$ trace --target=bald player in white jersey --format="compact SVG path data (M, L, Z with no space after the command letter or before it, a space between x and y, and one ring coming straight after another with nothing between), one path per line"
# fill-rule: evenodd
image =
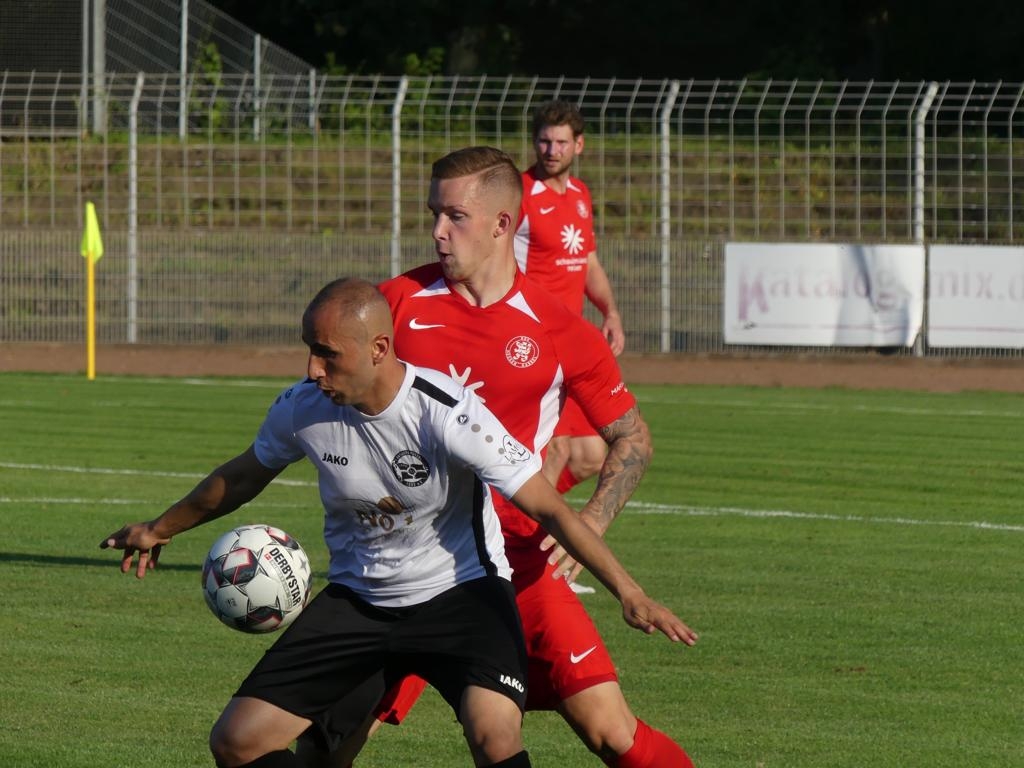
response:
M299 735L327 739L365 721L385 690L404 675L417 674L433 684L458 715L475 766L529 767L520 732L525 698L526 654L497 516L486 483L544 525L620 599L627 623L648 633L660 630L673 640L692 643L695 635L669 610L647 597L597 536L575 516L541 475L539 458L512 437L475 394L441 373L408 365L394 356L392 319L386 300L371 283L344 278L324 286L303 314L303 340L309 348L308 379L284 391L272 405L251 447L221 466L155 520L126 525L100 542L101 548L123 549L121 569L143 577L173 536L227 514L254 498L287 466L306 457L317 467L330 561L328 584L266 653L235 694L213 728L210 744L217 766L269 768L299 765L289 746Z

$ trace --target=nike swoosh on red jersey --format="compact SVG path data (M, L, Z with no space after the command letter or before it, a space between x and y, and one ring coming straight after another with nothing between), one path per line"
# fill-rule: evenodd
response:
M419 323L417 318L412 318L409 322L409 328L415 330L419 330L446 327L442 324L423 324Z
M552 207L540 207L539 211L541 215L545 215L555 210L555 206L550 206Z
M570 662L573 664L578 664L588 656L595 650L596 650L596 646L591 646L590 648L578 655L572 652L570 654Z

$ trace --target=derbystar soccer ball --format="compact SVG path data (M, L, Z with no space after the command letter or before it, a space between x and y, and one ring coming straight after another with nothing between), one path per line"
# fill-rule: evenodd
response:
M293 622L305 606L310 596L312 575L307 556L297 541L282 530L268 525L259 524L237 527L217 539L211 547L204 563L202 574L203 593L207 604L216 617L227 626L248 633L265 633L280 629Z

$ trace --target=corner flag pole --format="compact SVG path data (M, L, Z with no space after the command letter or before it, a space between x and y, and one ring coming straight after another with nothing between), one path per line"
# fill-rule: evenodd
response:
M87 261L87 316L86 320L87 342L87 378L91 380L95 379L95 263L103 256L103 246L94 204L90 201L86 205L85 227L81 243L81 254Z

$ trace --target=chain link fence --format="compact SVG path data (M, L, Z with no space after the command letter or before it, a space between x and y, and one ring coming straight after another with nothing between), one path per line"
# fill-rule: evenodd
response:
M138 172L135 200L139 226L183 229L268 228L299 232L420 233L429 221L425 200L430 161L454 147L482 142L502 146L524 165L532 160L529 137L530 113L543 101L556 96L579 102L588 121L587 147L576 169L594 190L596 225L601 236L659 237L725 237L734 239L1018 242L1024 235L1020 209L1022 186L1022 84L572 80L551 78L327 76L310 71L282 74L192 73L183 86L177 74L107 76L100 95L106 120L101 132L61 130L79 122L81 79L69 74L0 73L1 226L34 227L79 220L83 197L95 199L108 227L126 227L130 168ZM186 134L176 134L184 107ZM86 104L98 98L89 82ZM132 134L138 148L129 155Z
M530 117L540 103L555 96L580 103L587 121L586 148L576 168L593 190L599 251L616 287L632 351L664 351L665 322L671 351L721 351L722 246L727 240L1017 244L1021 239L1022 83L616 80L521 77L439 77L331 76L309 71L284 74L193 72L183 87L177 74L108 74L100 87L73 74L6 71L0 74L0 242L3 257L0 338L11 340L81 334L77 302L53 297L57 284L79 294L80 260L74 248L86 199L96 203L110 248L103 264L101 340L273 342L294 338L293 308L280 291L298 279L298 295L309 296L321 279L347 272L377 277L431 258L427 204L430 163L453 147L485 143L503 147L524 166L531 161ZM135 328L125 324L122 267L131 258L142 280ZM79 104L103 102L103 130L62 131L61 124L82 125ZM289 278L275 271L278 263L310 265L310 278ZM1016 355L1015 351L966 350L955 354ZM168 277L200 270L193 283ZM282 307L282 320L267 320Z

